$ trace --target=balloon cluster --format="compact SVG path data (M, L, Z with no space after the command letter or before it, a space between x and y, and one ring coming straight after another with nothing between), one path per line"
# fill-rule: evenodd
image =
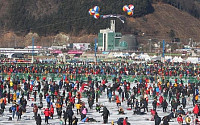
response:
M131 5L124 5L123 7L123 11L128 13L127 14L127 15L132 16L133 14L134 9L134 5L130 4Z
M100 8L97 6L92 7L94 8L89 9L89 14L91 15L96 19L98 19L100 17L99 10L100 12Z

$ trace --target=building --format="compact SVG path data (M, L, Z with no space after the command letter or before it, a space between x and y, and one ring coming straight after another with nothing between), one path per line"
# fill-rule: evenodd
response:
M111 27L109 28L100 30L100 33L98 35L98 49L101 51L113 51L130 50L137 50L137 44L138 46L136 38L133 34L129 34L125 35L122 36L122 34L118 32L115 32L115 20L111 20Z
M119 47L116 47L116 49L121 50L129 50L130 51L135 50L133 51L137 50L138 46L138 43L136 38L135 35L131 34L125 34L127 35L123 35L121 39L119 41Z
M98 35L98 49L102 51L110 51L115 50L116 47L119 46L119 40L121 39L122 35L123 34L115 32L115 20L111 20L111 28L104 29L100 30L100 33Z

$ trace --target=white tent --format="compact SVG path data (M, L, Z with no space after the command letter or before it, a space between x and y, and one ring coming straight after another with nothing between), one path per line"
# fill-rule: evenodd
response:
M172 58L173 60L172 56L165 56L165 61L169 60L171 63Z
M131 55L128 53L124 53L122 54L126 57L130 57Z
M133 53L130 55L132 58L136 56L136 55L137 54Z
M107 55L108 58L112 58L115 57L115 55L114 57L115 53L111 52Z
M138 59L143 59L143 60L147 61L151 60L150 56L146 53L142 54L142 52L138 57L140 58Z
M158 56L155 55L150 58L156 58Z
M161 56L157 56L153 58L150 59L153 61L161 61Z
M183 62L183 60L180 56L178 59L178 62Z
M195 64L199 62L198 59L198 57L189 57L184 61L194 63Z
M179 62L179 58L176 56L175 56L172 61L173 62Z
M121 52L119 53L114 53L113 56L116 57L124 57L123 53Z

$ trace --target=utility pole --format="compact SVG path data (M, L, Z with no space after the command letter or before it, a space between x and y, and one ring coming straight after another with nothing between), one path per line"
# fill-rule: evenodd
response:
M34 63L34 37L32 37L32 63Z
M152 50L151 45L151 39L149 39L149 43L150 47L149 45L150 48L149 49L151 53L151 48Z
M189 38L189 45L191 48L192 44L192 38Z
M95 63L97 63L97 58L96 54L97 50L97 39L95 39L95 49L94 47L95 53Z
M16 40L14 35L15 48L16 48Z

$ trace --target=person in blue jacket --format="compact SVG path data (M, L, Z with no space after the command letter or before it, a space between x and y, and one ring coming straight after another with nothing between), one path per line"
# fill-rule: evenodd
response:
M16 110L16 105L14 105L11 107L12 113L12 118L14 119L15 114Z
M48 106L50 106L51 99L49 95L48 95L46 99Z

